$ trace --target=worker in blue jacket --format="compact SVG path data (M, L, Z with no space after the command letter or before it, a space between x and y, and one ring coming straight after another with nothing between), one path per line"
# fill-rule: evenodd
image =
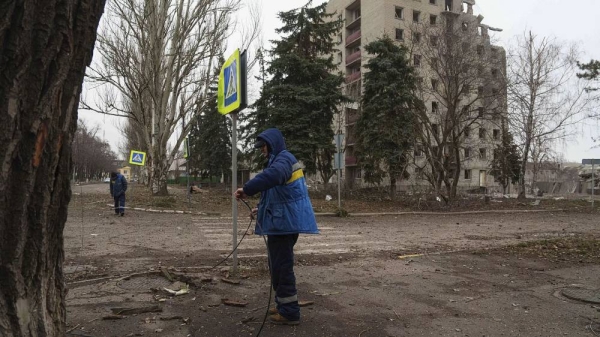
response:
M319 234L314 213L302 169L296 158L286 150L286 145L282 134L276 127L266 130L259 135L255 144L255 148L260 148L263 155L268 159L268 163L264 171L253 178L235 192L236 198L241 199L261 193L260 200L257 208L252 213L256 214L257 222L255 233L259 235L267 235L267 241L272 282L275 293L276 308L271 310L270 321L276 324L297 325L300 321L300 315L294 270L294 257L293 248L297 241L299 233L312 234Z
M111 172L110 185L110 193L114 200L114 210L116 215L124 216L125 206L125 193L128 187L126 178L122 174L115 172Z

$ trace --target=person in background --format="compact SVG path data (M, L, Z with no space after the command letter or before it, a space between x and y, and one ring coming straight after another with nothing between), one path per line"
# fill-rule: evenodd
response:
M125 177L121 174L116 172L111 172L110 185L110 193L114 200L114 210L116 215L124 216L125 206L125 194L127 190L127 181Z
M234 192L236 198L241 199L261 193L259 204L251 213L257 220L255 235L267 235L267 241L272 284L276 295L275 299L276 307L271 310L270 321L275 324L296 325L300 323L300 314L294 270L294 254L293 250L300 233L311 234L319 234L316 221L302 169L296 158L286 150L286 146L283 136L279 130L275 128L265 130L259 135L254 147L260 149L264 157L268 159L266 169Z

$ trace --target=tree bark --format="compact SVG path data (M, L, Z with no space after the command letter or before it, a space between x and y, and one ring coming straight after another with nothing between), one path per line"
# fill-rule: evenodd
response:
M104 0L15 0L0 3L0 101L0 336L12 337L37 336L64 336L66 315L64 278L62 266L64 258L63 231L71 194L69 178L71 170L72 140L76 128L78 103L86 67L91 61L97 26L104 7Z

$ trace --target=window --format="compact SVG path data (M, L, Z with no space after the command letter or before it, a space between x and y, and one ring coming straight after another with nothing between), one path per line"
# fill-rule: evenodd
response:
M432 112L435 113L439 112L439 106L438 102L433 101L431 104L432 106Z
M492 89L492 94L494 97L498 95L498 89L494 89L496 88Z
M355 178L358 179L362 179L362 170L360 169L356 169L355 174Z
M478 45L477 48L477 55L482 56L484 53L484 46L482 45Z
M435 47L436 46L438 45L438 36L434 36L436 35L430 37L430 41L431 45Z
M479 152L480 159L487 159L487 153L486 148L481 148L480 147Z
M478 93L479 97L483 97L484 95L484 89L481 85L479 88L478 86Z
M422 157L423 155L423 149L422 145L415 145L414 152L414 156L417 157Z
M359 7L358 9L354 10L353 13L353 19L356 20L361 17L361 11Z
M430 15L430 25L437 25L437 16L435 15ZM436 0L432 0L434 1Z
M466 126L468 127L465 127L464 132L465 138L469 138L470 136L471 131L470 127ZM465 157L468 157L466 154ZM468 150L467 148L466 150Z
M398 19L404 19L404 8L399 7L395 7L395 18Z
M493 78L497 78L499 73L498 69L492 69L491 72Z
M420 67L421 65L421 55L414 55L414 66L416 67Z
M470 180L471 178L471 170L464 170L464 179L466 180Z
M481 139L485 138L485 134L486 130L484 128L480 128L479 131L479 138Z
M416 167L415 169L415 173L416 179L422 180L423 178L423 168L419 167Z
M493 151L493 159L495 160L497 159L498 151L499 150L495 149Z
M452 2L454 1L450 0L445 0L445 10L448 11L452 12L453 10Z
M437 0L429 0L429 3L433 5L436 5L437 4Z
M436 91L438 90L439 82L437 79L431 79L431 82L432 88L435 92Z
M432 132L433 135L436 136L438 135L438 125L436 124L431 124Z
M342 52L339 52L338 55L338 62L341 63L342 63L343 59L343 55Z
M493 132L493 139L495 140L499 140L500 138L500 130L498 129L494 129Z
M128 171L126 170L124 170L123 173L124 175L128 175Z
M471 154L470 151L471 153L471 149L469 148L465 148L464 151L464 158L466 159L470 158Z
M396 29L396 40L401 41L403 41L404 37L404 33L403 29Z
M466 94L470 93L471 89L471 88L469 84L464 84L463 87L463 92Z
M421 35L422 34L414 32L416 33L413 33L413 42L418 43L422 42L421 41Z
M420 22L420 14L422 14L418 11L413 10L413 22L418 23Z
M435 69L436 67L437 69L438 63L438 59L436 58L432 58L431 61L431 67Z
M482 107L478 107L478 116L479 118L483 118L484 116L484 108Z

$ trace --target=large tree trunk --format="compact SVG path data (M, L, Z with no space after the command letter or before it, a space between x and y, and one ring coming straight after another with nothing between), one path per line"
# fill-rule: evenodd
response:
M12 337L37 336L65 336L65 288L62 265L64 257L63 242L63 230L67 215L67 208L71 194L69 181L71 166L72 139L76 128L78 102L86 66L90 63L98 23L104 7L104 0L7 0L0 4L0 173L0 336Z

